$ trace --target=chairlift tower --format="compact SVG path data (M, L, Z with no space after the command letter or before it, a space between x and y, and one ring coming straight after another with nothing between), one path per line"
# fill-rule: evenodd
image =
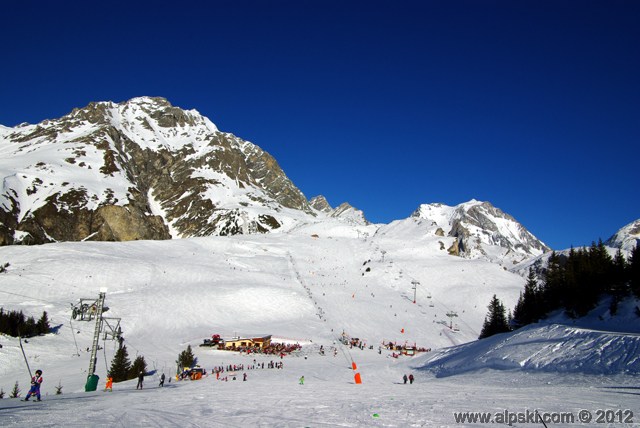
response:
M120 325L120 318L106 318L102 316L109 308L104 306L104 302L106 297L106 288L101 288L98 299L79 299L79 303L72 307L72 318L90 322L95 318L95 323L90 361L85 388L86 392L97 390L98 377L95 373L97 358L97 353L99 345L100 334L103 330L103 326L106 325L104 339L105 341L110 335L113 340L120 339L122 332Z
M89 369L88 374L88 378L94 376L97 357L97 351L100 335L102 324L102 315L104 306L104 302L106 293L101 291L99 294L99 299L96 301L95 324L92 349Z
M452 331L453 329L453 321L452 321L454 317L458 317L458 316L457 312L453 311L450 311L446 313L446 316L450 318L450 323L449 327Z
M416 280L412 280L412 285L413 285L412 289L414 290L414 297L413 301L414 305L416 303L417 287L420 283L420 282Z

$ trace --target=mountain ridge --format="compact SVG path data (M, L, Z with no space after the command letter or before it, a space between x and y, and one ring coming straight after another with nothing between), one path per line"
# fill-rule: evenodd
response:
M305 197L286 176L275 159L258 147L231 134L220 132L212 122L194 110L187 111L174 107L163 98L138 97L123 103L103 102L91 103L83 109L77 109L57 120L47 120L37 125L25 125L3 130L2 145L11 152L0 165L5 177L1 197L2 244L13 243L12 230L19 231L16 242L39 243L57 241L91 239L104 240L169 239L169 228L183 236L204 236L210 234L232 234L247 229L266 231L281 227L283 222L276 219L273 213L288 208L314 215ZM141 227L132 235L117 233L136 221ZM115 210L118 215L102 215L101 208L108 205L123 207ZM151 204L158 207L165 217L155 215L150 208ZM225 206L229 193L236 198L229 206ZM22 161L19 166L13 166L16 158ZM64 226L49 230L54 223Z
M24 123L12 128L0 127L0 144L4 150L0 162L3 184L0 195L0 245L24 243L29 244L84 240L117 241L261 233L285 231L304 223L313 223L328 216L354 227L371 225L362 211L345 202L334 208L321 196L308 200L287 176L273 157L256 145L219 129L213 122L194 109L186 110L176 107L163 97L139 97L118 103L110 101L92 102L58 119L48 119L34 125ZM507 263L516 263L550 249L514 219L489 203L472 200L453 207L437 204L422 204L411 216L436 223L445 235L456 239L446 245L451 254L469 257L483 257Z

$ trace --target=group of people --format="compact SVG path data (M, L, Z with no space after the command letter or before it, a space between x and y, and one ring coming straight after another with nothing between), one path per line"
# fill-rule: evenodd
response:
M227 350L235 351L248 354L254 354L277 355L281 357L298 351L303 347L299 344L270 343L271 344L263 348L258 345L250 347L249 346L237 347L233 346Z
M406 384L408 380L410 384L412 384L414 380L414 378L413 374L410 374L408 377L405 373L403 376L404 385L405 384Z
M383 346L388 350L397 351L401 351L402 354L402 352L407 350L408 349L412 349L416 352L430 352L432 348L417 347L414 343L414 346L409 346L405 343L406 344L397 344L393 342L389 341L390 342L383 342Z
M43 381L42 370L36 370L35 374L31 379L31 387L24 400L28 402L31 396L35 396L37 401L41 401L41 397L40 388ZM232 365L215 367L212 371L216 374L216 378L220 380L220 374L226 371L231 372L238 370L244 370L246 366L242 365ZM138 376L138 382L135 389L142 389L145 375L143 371L141 371ZM113 378L109 375L107 375L105 391L112 391ZM403 384L408 383L413 384L415 377L410 373L408 377L405 373L403 376ZM283 363L270 361L266 367L281 369L283 368ZM256 364L256 360L254 359L254 364L247 367L250 369L261 368L265 369L264 363L260 364ZM160 377L159 387L164 387L165 375L163 372ZM299 380L299 384L304 385L304 375ZM247 374L243 373L243 381L247 381Z
M107 374L106 382L104 391L112 392L113 388L113 377L109 374ZM144 379L145 375L143 371L141 371L138 376L138 381L135 389L142 389L143 387ZM165 375L163 372L160 377L159 387L164 387Z

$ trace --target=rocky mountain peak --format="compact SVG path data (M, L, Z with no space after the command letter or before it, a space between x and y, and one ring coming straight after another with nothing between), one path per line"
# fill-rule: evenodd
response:
M355 226L358 225L367 225L371 224L366 219L363 212L351 206L348 202L344 202L334 209L331 206L324 196L320 195L312 198L309 202L312 208L326 214L330 217L339 219L342 221Z
M332 211L331 216L334 217L339 218L353 225L367 225L371 223L366 220L363 212L359 209L355 208L348 203L344 202L339 206Z
M324 196L320 195L319 195L310 199L309 203L311 207L319 211L326 213L330 213L333 209Z
M620 229L604 243L606 245L613 248L619 248L630 253L636 246L640 245L640 218L626 225Z
M439 203L421 205L412 215L412 217L427 220L434 232L457 238L450 252L455 254L470 257L487 257L492 259L507 260L516 263L530 257L534 257L551 250L512 217L490 203L474 200L452 207Z
M0 142L3 152L0 158L0 173L4 179L0 194L0 244L43 242L92 239L104 240L155 239L223 234L263 232L280 228L289 213L311 214L312 210L304 196L286 176L273 157L255 145L228 133L220 132L214 124L195 110L183 110L158 97L138 97L122 103L93 102L62 117L37 124L1 129Z

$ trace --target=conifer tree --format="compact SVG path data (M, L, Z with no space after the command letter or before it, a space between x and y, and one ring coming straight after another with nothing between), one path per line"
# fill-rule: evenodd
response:
M485 318L481 333L480 334L479 339L489 337L495 334L502 333L510 331L509 325L507 319L505 307L495 294L494 295L488 307L489 311Z
M139 372L146 373L147 367L146 361L142 355L138 355L140 356L137 356L130 368L128 377L129 379L133 379L137 377L141 373Z
M640 298L640 243L632 250L628 266L628 275L630 286L632 292L636 297Z
M125 345L122 345L116 352L112 361L111 367L108 374L112 376L114 382L118 382L123 381L130 379L129 375L131 364L128 357L128 353L127 349Z
M43 310L43 313L41 317L36 324L36 328L37 334L46 334L49 332L50 328L47 312Z
M544 277L543 296L541 309L542 313L546 314L562 306L561 300L563 297L563 287L564 283L563 278L563 271L561 267L559 255L554 250L548 260L548 265Z
M21 389L20 389L18 381L16 381L10 395L10 398L16 398L20 396Z
M627 278L628 267L627 266L627 262L622 253L621 249L618 249L614 257L610 268L609 281L609 289L608 291L611 295L610 314L614 316L617 312L619 302L629 293L629 286Z
M36 322L34 318L31 316L26 319L26 320L24 324L20 329L21 332L24 337L31 337L37 334Z
M193 353L190 345L188 345L187 349L179 354L178 360L176 362L178 366L178 371L180 371L185 367L191 367L196 363L196 359Z
M4 310L1 306L0 309L0 333L8 334L9 332L9 327L8 314L5 314Z
M523 294L522 292L513 313L514 323L517 328L537 321L541 318L540 307L541 295L533 268L530 267Z

